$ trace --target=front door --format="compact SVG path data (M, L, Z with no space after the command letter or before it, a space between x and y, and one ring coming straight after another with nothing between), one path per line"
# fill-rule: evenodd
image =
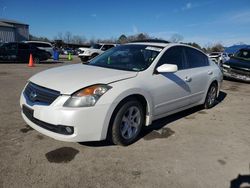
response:
M189 95L190 97L190 88L187 81L188 77L188 70L186 70L185 60L183 47L179 46L174 46L176 47L172 47L165 52L159 61L155 69L159 66L163 64L176 64L178 68L178 71L174 73L155 73L150 80L150 84L151 88L151 95L153 99L154 107L154 116L160 116L167 113L171 111L177 110L190 104Z

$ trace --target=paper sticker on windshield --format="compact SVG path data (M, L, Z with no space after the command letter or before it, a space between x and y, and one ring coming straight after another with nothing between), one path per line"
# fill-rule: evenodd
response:
M149 46L144 49L149 50L160 52L162 51L162 48L155 47Z

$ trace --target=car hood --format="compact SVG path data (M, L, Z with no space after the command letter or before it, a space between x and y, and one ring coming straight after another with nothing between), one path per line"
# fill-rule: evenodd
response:
M88 51L92 53L103 51L100 49L90 48L85 51Z
M250 71L250 61L243 60L235 58L229 58L231 59L224 63L225 64L231 66L229 67L233 67L247 69Z
M76 64L74 65L62 66L57 68L53 68L39 73L30 78L30 81L40 86L55 90L60 91L61 94L72 94L78 90L91 85L98 84L108 84L112 82L116 82L122 80L132 78L136 76L137 72L117 70L115 69L111 69L94 66L81 64Z

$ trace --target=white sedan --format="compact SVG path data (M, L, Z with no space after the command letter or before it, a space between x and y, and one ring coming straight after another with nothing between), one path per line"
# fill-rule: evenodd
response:
M22 115L27 124L36 130L46 135L58 140L75 142L103 140L110 138L114 144L128 145L136 141L140 132L144 126L149 126L153 121L163 117L192 107L198 105L204 105L205 108L210 108L214 105L219 92L222 80L222 74L218 66L214 63L202 52L192 47L186 45L170 43L156 42L140 42L123 45L113 48L98 56L87 64L81 64L69 65L50 69L37 74L30 78L21 95L20 103L22 110Z

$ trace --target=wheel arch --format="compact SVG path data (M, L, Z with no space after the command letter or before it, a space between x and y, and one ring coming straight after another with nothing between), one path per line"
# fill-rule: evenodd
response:
M219 82L215 77L214 79L209 82L211 83L209 83L207 88L206 89L204 96L201 103L202 104L205 102L208 91L211 85L214 83L216 84L218 88L217 93L217 98L218 96L220 91L219 87L220 88Z
M134 93L134 92L132 93L127 93L126 95L122 95L122 94L119 96L114 100L116 105L110 111L110 113L105 121L107 126L103 127L102 134L102 139L108 138L110 130L111 125L113 120L116 113L123 104L127 101L131 99L135 99L139 101L142 105L145 111L145 125L147 126L151 124L152 122L153 107L151 98L148 96L142 93L138 92Z
M99 55L99 53L97 52L93 52L91 55L91 57L95 57Z

